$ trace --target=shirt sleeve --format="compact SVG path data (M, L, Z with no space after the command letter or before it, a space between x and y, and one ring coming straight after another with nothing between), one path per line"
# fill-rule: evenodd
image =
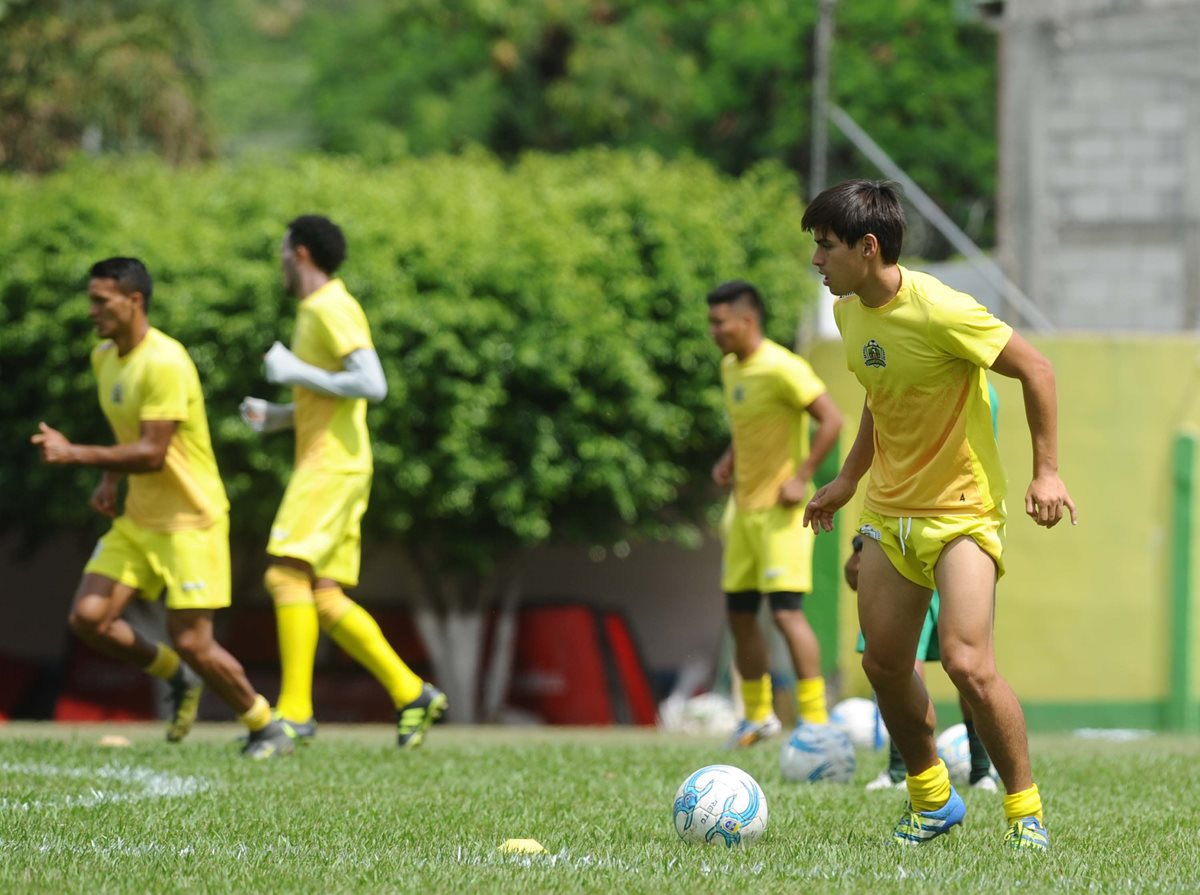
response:
M366 316L356 301L334 302L323 308L317 318L323 339L335 357L343 358L359 349L375 349Z
M990 368L999 354L1009 342L1013 331L1009 325L1001 321L969 295L957 292L948 292L946 296L936 304L930 322L930 339L933 344L953 356L965 359L985 368Z
M827 390L825 384L817 375L806 359L794 355L783 368L784 374L781 379L782 399L787 405L803 411Z
M138 418L143 421L161 421L166 420L184 422L188 417L188 398L187 381L191 374L190 359L159 357L148 363L143 373L142 398Z

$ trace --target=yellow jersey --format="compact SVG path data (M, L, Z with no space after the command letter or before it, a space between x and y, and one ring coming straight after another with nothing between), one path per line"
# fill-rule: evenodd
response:
M980 515L998 506L1006 494L1006 482L992 425L991 399L985 372L1008 343L1013 330L968 295L954 290L929 275L900 268L903 282L897 295L881 308L866 307L856 295L842 296L834 305L835 319L844 341L848 368L865 388L867 405L874 418L874 454L864 504L867 509L890 516Z
M729 418L735 458L734 475L734 497L738 510L762 510L777 505L780 486L795 474L797 468L809 455L809 416L805 409L827 389L807 361L773 341L764 339L756 351L742 362L732 353L722 359L721 372L725 402Z
M175 421L179 424L170 442L161 471L129 474L123 515L141 527L161 532L208 528L228 513L229 505L211 445L203 395L196 367L182 344L152 326L143 340L122 358L111 339L98 344L91 353L91 364L97 380L100 405L120 445L140 441L142 421Z
M295 467L328 472L371 472L372 455L366 421L366 399L350 399L324 395L296 385L294 391ZM300 301L292 339L292 351L302 361L330 372L342 371L344 358L356 350L374 348L366 316L358 302L346 291L342 280L334 279Z

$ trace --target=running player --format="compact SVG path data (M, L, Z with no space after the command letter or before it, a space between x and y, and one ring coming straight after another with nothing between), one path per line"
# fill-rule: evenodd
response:
M388 387L364 311L334 274L346 256L346 243L341 229L326 217L306 214L290 222L280 248L285 290L300 301L290 350L277 340L264 357L267 380L293 388L293 403L277 404L248 396L241 405L242 417L258 432L295 428L295 468L270 532L265 583L275 605L283 681L276 712L303 741L316 735L312 698L312 677L319 630L325 630L344 651L375 675L395 703L399 746L409 748L420 745L428 729L448 707L445 695L413 673L390 646L372 616L343 592L357 585L361 555L360 524L368 504L373 467L365 404L385 398Z
M103 340L91 353L91 364L97 378L100 405L116 436L116 446L73 444L59 431L42 422L32 440L48 464L89 466L104 470L89 504L115 521L86 566L69 617L69 629L94 648L168 682L174 709L166 739L176 743L188 733L195 719L202 687L196 673L232 708L250 733L243 754L262 759L293 751L292 739L284 727L272 719L269 703L250 684L240 663L213 638L213 610L230 605L228 503L212 449L198 373L184 346L148 323L153 280L140 260L116 256L92 265L88 287L91 319ZM150 642L120 617L134 596L153 601L165 591L168 630L173 646ZM129 476L123 512L117 515L119 483Z

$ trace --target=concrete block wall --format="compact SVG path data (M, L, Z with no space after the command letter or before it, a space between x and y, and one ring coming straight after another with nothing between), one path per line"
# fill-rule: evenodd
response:
M1200 327L1200 53L1200 3L1195 0L1008 0L1002 22L1000 228L998 258L1008 273L1059 328L1066 330L1188 331Z

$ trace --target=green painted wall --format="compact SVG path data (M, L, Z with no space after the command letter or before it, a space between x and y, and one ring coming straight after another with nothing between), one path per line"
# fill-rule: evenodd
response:
M999 582L996 633L999 666L1023 701L1032 727L1046 729L1076 726L1165 726L1169 705L1184 686L1191 719L1200 693L1200 662L1185 662L1191 681L1172 680L1173 644L1195 651L1200 644L1195 575L1196 550L1190 551L1189 614L1172 601L1172 553L1176 436L1200 422L1200 339L1182 337L1088 335L1030 339L1055 365L1059 404L1060 471L1080 511L1080 525L1041 529L1022 513L1031 471L1031 449L1019 382L997 376L991 377L1000 397L1000 447L1009 477L1007 575ZM820 342L806 352L846 416L841 445L843 456L854 440L863 403L863 391L846 368L841 342ZM870 691L853 649L857 621L853 593L842 583L837 644L844 695L866 695ZM854 504L842 512L839 552L843 560L861 503L861 490ZM944 674L930 673L930 691L939 703L953 704L954 692ZM1171 620L1183 617L1192 630L1175 637Z

